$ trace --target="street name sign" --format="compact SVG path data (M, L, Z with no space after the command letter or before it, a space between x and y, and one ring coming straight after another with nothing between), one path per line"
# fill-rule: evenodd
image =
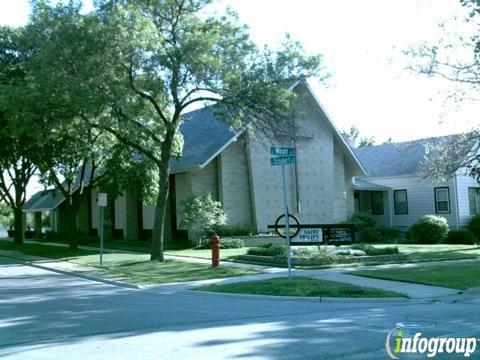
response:
M295 163L295 156L278 156L280 157L271 158L271 166L281 166Z
M272 146L271 149L271 155L282 156L294 156L295 154L295 148L291 147L280 147Z

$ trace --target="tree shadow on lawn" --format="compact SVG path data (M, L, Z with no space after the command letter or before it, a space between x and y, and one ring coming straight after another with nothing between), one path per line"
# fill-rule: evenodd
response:
M326 353L354 357L360 353L371 354L384 349L385 335L394 327L396 322L405 320L414 310L425 318L432 318L449 311L455 313L454 304L438 305L426 304L405 305L382 303L326 303L277 300L181 292L168 294L159 289L130 290L30 268L17 274L15 268L2 265L0 269L0 356L14 355L20 358L37 345L39 350L47 348L53 355L55 346L81 344L86 347L86 341L100 339L102 343L119 342L118 346L127 346L126 341L132 337L146 337L159 353L169 346L184 346L196 351L215 351L228 357L259 357L276 359L305 357L320 358ZM458 315L454 323L444 320L443 327L436 327L437 333L450 332L452 325L463 330L468 329L475 335L480 329L480 316L473 310L478 305L472 304L471 316L464 318ZM241 344L233 350L228 345ZM148 349L138 349L139 356ZM230 355L221 351L234 351Z

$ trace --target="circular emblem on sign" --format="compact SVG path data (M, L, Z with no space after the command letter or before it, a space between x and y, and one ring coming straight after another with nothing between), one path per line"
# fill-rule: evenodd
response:
M275 230L278 235L283 238L286 238L285 216L285 215L286 214L283 214L278 217L275 222ZM290 214L289 215L289 228L290 238L294 237L299 233L300 229L299 223L298 219L294 216Z

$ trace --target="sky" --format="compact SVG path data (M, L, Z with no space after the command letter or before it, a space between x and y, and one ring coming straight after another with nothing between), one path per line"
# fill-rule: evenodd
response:
M362 136L372 136L379 144L391 137L395 142L461 132L478 125L477 115L480 111L480 104L464 102L455 106L445 102L448 92L452 90L452 85L437 79L424 78L405 69L410 60L402 51L423 41L435 42L447 31L438 24L443 22L454 24L453 17L463 12L458 0L344 0L219 0L212 9L220 12L227 6L238 12L240 21L248 25L252 37L258 45L278 46L288 32L293 39L301 41L308 53L322 53L327 71L333 75L325 85L314 80L310 83L338 129L347 129L352 125L358 126ZM0 25L20 25L28 21L28 0L0 0ZM91 1L86 1L86 11L91 8Z

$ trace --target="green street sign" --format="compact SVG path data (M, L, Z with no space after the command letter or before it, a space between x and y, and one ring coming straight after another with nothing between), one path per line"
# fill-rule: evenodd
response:
M286 156L295 156L295 148L291 147L278 147L272 146L271 149L271 155Z
M294 164L295 162L295 156L281 156L279 157L271 158L271 166L278 166L283 165Z

